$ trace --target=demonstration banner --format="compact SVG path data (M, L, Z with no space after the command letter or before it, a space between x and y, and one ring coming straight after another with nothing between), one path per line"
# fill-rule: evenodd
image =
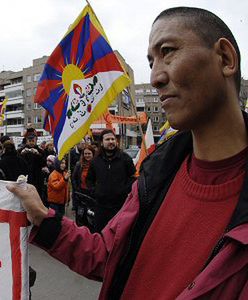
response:
M0 181L0 290L0 300L27 300L29 297L28 262L28 254L27 247L28 231L26 215L21 205L20 200L7 190L6 187L7 181Z

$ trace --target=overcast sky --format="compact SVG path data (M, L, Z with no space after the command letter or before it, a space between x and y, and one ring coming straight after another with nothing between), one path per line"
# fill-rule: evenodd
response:
M134 70L136 83L144 83L149 82L149 70L146 58L149 32L152 23L156 16L164 9L175 6L193 6L205 8L215 13L223 19L234 33L241 51L242 63L242 76L248 79L248 0L187 0L170 0L172 1L152 0L90 0L91 4L107 35L113 49L117 49ZM86 4L84 0L44 0L40 1L28 0L1 0L1 6L0 29L0 71L5 70L10 70L17 71L32 65L32 60L51 53L66 32L68 27L75 19Z

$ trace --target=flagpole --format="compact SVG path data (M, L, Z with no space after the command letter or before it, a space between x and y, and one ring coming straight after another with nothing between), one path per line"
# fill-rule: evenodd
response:
M142 142L143 142L146 154L147 156L148 154L147 148L146 146L145 137L142 129L141 124L139 120L139 118L136 107L132 94L130 88L130 86L128 86L127 89L131 100L131 104L133 108L137 121L139 129L140 135L141 133Z
M68 180L67 195L66 211L65 213L67 216L67 208L69 207L70 193L71 179L72 173ZM70 170L71 166L71 154L70 152L72 151L69 151L68 154L68 171L72 171Z

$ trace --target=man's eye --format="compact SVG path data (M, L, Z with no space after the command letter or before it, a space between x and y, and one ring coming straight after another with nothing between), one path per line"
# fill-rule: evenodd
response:
M164 56L169 54L173 52L174 50L175 52L175 48L173 47L161 47L161 52Z
M152 69L153 66L153 62L150 61L149 64L150 69Z

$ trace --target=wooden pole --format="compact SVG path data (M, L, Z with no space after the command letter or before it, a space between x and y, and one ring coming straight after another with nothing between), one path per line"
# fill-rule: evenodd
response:
M70 193L71 179L72 173L68 180L67 195L67 202L65 208L65 215L67 215L67 210L69 205L70 195ZM70 155L71 149L68 153L68 171L70 171L71 165L71 153Z
M130 88L130 85L127 89L131 100L131 104L134 110L134 111L137 121L138 124L140 135L141 133L142 141L144 144L146 155L148 155L147 147L146 146L145 137L140 123L139 118L136 107L135 102L132 95Z

